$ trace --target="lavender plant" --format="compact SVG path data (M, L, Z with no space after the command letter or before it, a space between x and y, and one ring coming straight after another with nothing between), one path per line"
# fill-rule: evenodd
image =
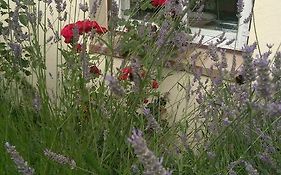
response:
M227 41L224 32L203 51L196 48L202 44L204 36L200 37L200 31L193 36L189 35L188 20L183 22L182 19L189 18L190 10L186 1L176 0L141 1L133 10L127 12L130 20L120 19L117 14L117 3L113 3L108 13L110 18L108 27L102 25L90 17L97 17L100 12L101 1L95 0L91 3L84 1L47 0L35 2L31 1L0 1L0 10L5 20L0 24L1 39L0 48L1 59L0 64L0 140L10 140L28 159L28 166L12 145L5 143L5 149L9 154L0 155L0 172L7 174L23 173L54 174L230 174L280 174L280 115L280 52L272 53L272 46L268 46L268 51L255 57L256 50L258 43L243 46L242 53L243 65L237 71L236 60L238 56L234 51L232 66L228 62L227 51L219 47L223 43L230 44L236 40ZM210 58L212 64L209 70L209 78L204 78L202 70L195 64L205 56ZM171 102L169 92L163 92L163 86L167 86L165 80L169 81L168 85L179 90L179 102ZM188 76L187 82L180 78L172 85L171 76L180 70L185 70L182 76ZM141 22L135 21L135 15L146 10L151 14ZM243 10L244 1L237 1L238 18ZM199 1L194 9L198 14L202 12L203 7ZM201 38L197 45L191 43L197 37ZM183 110L179 105L183 100L187 104ZM58 150L69 157L49 151ZM123 59L121 64L116 63L121 55ZM168 116L181 116L178 120ZM10 160L10 156L17 166L15 167ZM0 147L1 153L5 152L4 147ZM53 67L48 66L50 62L55 63ZM188 56L188 64L184 62ZM165 66L169 66L168 74ZM192 105L192 109L188 109L188 105ZM269 60L272 55L274 60Z

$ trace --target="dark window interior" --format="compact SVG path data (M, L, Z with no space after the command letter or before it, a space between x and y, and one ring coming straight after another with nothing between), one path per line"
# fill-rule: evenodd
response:
M200 2L204 4L204 9L202 13L200 13L200 18L198 18L198 13L196 13L196 9L200 6L195 4L195 2L199 0L195 0L193 1L191 0L190 7L193 11L189 19L191 26L216 30L232 31L236 32L238 28L237 5L236 6L237 0L204 0ZM139 10L134 14L132 18L141 20L142 19L148 14L150 13L152 15L155 11L157 9L148 9L144 11L143 10ZM140 9L139 0L131 0L130 3L130 9Z
M218 30L237 30L238 21L237 14L237 0L206 0L204 3L204 9L201 18L197 20L195 18L192 23L193 26L206 28ZM193 8L195 7L190 7Z

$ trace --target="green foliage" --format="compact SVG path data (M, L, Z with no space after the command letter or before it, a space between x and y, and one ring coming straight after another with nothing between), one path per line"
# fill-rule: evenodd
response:
M189 31L181 22L182 16L164 15L163 9L159 8L154 9L149 1L144 0L140 2L140 9L134 9L131 16L138 11L148 11L154 14L146 24L133 20L122 20L118 21L119 26L125 26L128 31L121 34L113 30L104 35L97 35L97 33L83 33L81 41L81 52L77 47L78 42L72 40L67 46L59 39L47 41L47 36L59 33L64 24L58 18L57 13L53 14L54 20L48 24L46 13L50 6L43 4L45 8L41 9L33 1L23 0L21 4L19 16L20 27L26 30L31 37L19 43L22 48L21 58L15 56L9 44L16 42L15 29L0 43L0 139L0 172L4 174L17 174L17 168L4 147L5 141L15 145L18 152L38 174L72 174L79 175L92 174L105 175L118 174L122 175L133 174L133 167L137 168L135 174L143 174L144 166L140 163L138 154L147 154L138 152L131 147L128 140L134 127L143 131L147 146L158 158L163 157L163 166L177 174L201 175L218 174L229 174L232 162L239 162L233 169L239 174L248 174L249 167L245 167L245 162L250 164L262 174L280 174L281 154L280 132L277 127L280 121L280 116L269 115L264 109L257 109L255 105L267 101L256 94L251 84L243 83L238 84L230 80L231 75L221 70L220 74L222 82L215 84L213 78L211 84L193 81L199 84L195 92L189 92L190 80L183 83L179 80L172 88L176 87L180 92L185 91L184 95L179 93L180 101L189 101L193 93L202 92L202 102L196 103L192 110L184 109L180 120L176 120L170 117L179 115L182 110L177 103L170 102L167 93L161 91L152 85L152 80L160 83L178 70L176 69L168 72L167 76L164 75L166 70L164 66L170 59L178 57L179 47L171 44L169 39L179 33ZM72 169L67 165L60 164L43 154L45 149L61 154L76 162L77 166ZM171 23L171 27L167 34L166 43L161 47L155 45L159 35L159 29L165 20ZM89 43L94 44L105 44L109 50L106 56L98 54L90 54L88 48ZM27 12L35 12L43 10L42 24L31 23L28 18ZM0 13L14 12L8 5L8 1L0 0ZM121 65L115 66L115 52L119 48L124 59ZM265 152L265 148L272 148L272 152L267 152L271 161L262 161L261 157ZM249 95L246 102L237 99L237 95L246 91ZM50 68L46 63L51 61L56 62L54 75L48 72ZM114 88L108 79L110 75L119 83ZM112 89L121 86L123 94L116 94ZM1 33L7 26L3 21L0 25ZM275 93L274 99L278 102L280 90ZM55 47L53 54L47 55L50 47ZM56 23L59 28L55 29L49 26ZM159 131L154 128L157 123L161 129ZM233 87L237 88L238 94L233 92ZM149 115L144 112L144 108L150 111ZM75 11L74 20L79 15ZM54 88L49 87L54 80ZM143 34L138 30L144 28ZM189 75L191 80L195 75ZM215 66L221 62L217 60Z

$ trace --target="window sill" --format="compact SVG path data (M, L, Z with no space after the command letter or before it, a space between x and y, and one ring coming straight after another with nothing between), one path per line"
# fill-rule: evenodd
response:
M206 77L215 77L219 75L219 71L215 69L211 70L209 66L206 66L212 64L207 59L209 58L203 58L199 60L193 68L196 68L192 70L194 71L198 71L202 72L202 75ZM120 59L124 59L126 57L121 55L117 51L112 53L112 52L108 47L100 45L95 44L91 44L93 45L90 45L90 54L97 54L101 55L108 56ZM190 71L191 64L187 62L189 61L177 63L176 61L170 60L167 62L169 66L165 68L170 68L175 70L178 71L184 71L190 73L192 73L191 69ZM240 51L230 49L226 49L226 54L230 56L231 55L235 54L236 55L237 63L238 68L241 63L242 65L242 56L241 58L242 52ZM204 45L199 46L198 48L194 43L195 49L194 51L201 51L205 52L206 51L208 46ZM191 52L194 53L196 52Z

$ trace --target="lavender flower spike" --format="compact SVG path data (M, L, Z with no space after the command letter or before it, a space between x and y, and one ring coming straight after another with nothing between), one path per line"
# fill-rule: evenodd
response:
M60 154L55 153L49 150L50 149L45 149L44 151L44 155L48 157L50 159L60 164L64 165L68 165L72 168L70 169L74 169L76 166L76 162L72 159L71 159L68 157L64 156Z
M255 63L257 70L257 82L256 86L258 94L262 97L267 98L269 98L271 94L271 85L270 72L268 56L269 56L270 52L266 52L268 53L265 53L259 58L255 61Z
M131 143L135 153L144 166L144 170L143 174L146 175L170 175L173 173L172 172L165 169L162 165L162 159L158 159L154 154L153 152L148 149L146 142L142 136L142 132L141 131L137 129L133 129L132 134L130 138L128 138L128 141Z
M151 113L150 109L146 108L145 109L144 107L143 112L146 117L148 121L148 124L147 129L152 129L156 131L157 132L161 131L162 129L159 124Z
M86 3L82 4L84 3L80 3L79 6L80 10L84 12L87 12L89 9L87 1Z
M9 144L11 143L7 142L6 141L5 145L4 145L7 151L10 155L11 158L14 162L17 167L19 173L23 174L24 175L33 175L35 172L33 168L29 167L27 163L19 154L15 148L15 146Z
M253 59L254 61L253 54L256 48L257 44L255 42L254 44L247 46L249 45L245 45L243 48L243 53L242 55L244 63L243 62L242 73L243 75L247 81L248 82L256 81L255 80L255 68L253 64Z
M123 89L120 85L118 81L115 77L111 76L106 76L105 79L106 80L109 82L109 87L112 92L116 95L121 96L123 96L125 93Z
M237 15L240 19L241 15L241 14L244 8L244 0L238 0L237 3Z

